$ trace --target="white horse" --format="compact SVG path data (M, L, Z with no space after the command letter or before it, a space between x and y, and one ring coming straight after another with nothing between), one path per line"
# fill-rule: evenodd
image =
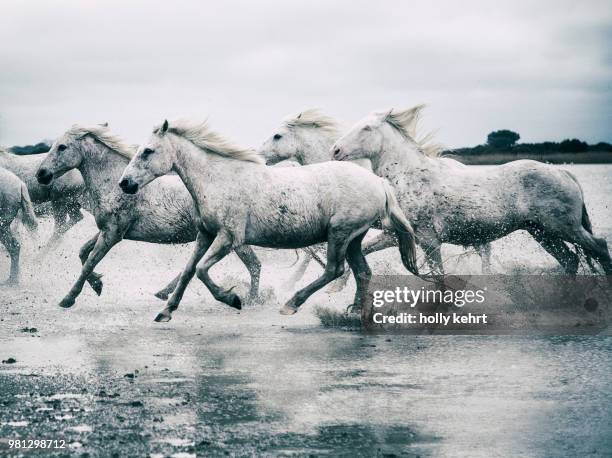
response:
M46 202L50 203L51 213L54 220L54 228L52 236L47 243L46 250L50 250L60 242L62 237L70 228L83 219L81 208L87 207L83 181L79 173L75 171L67 174L49 186L40 184L36 179L35 174L41 163L46 158L47 153L32 155L16 155L0 149L0 166L14 173L26 184L30 197L39 212Z
M83 177L92 202L92 211L100 232L83 245L79 254L83 266L80 277L60 304L64 308L72 306L87 280L97 294L101 294L102 286L100 275L95 273L94 269L112 247L123 239L166 244L180 244L194 241L197 233L194 220L195 210L193 200L179 178L175 176L165 177L155 183L138 196L128 196L118 189L116 184L135 150L125 145L104 125L86 127L75 125L56 141L38 170L37 177L42 183L50 183L72 169L78 169ZM236 248L237 254L247 267L251 276L250 298L257 297L261 264L249 246ZM176 285L173 281L164 291L172 291Z
M300 167L284 168L266 167L257 152L234 147L202 124L186 122L169 123L165 121L139 150L123 173L120 186L126 193L134 193L158 177L174 171L179 175L194 199L199 212L198 234L195 251L165 309L156 317L156 321L168 321L177 307L188 283L195 274L203 281L216 299L232 305L241 301L235 293L223 290L213 282L208 273L210 268L230 252L232 247L248 244L274 248L298 248L327 241L327 266L322 276L296 293L281 309L282 314L292 314L315 292L342 274L346 257L357 281L356 304L372 273L361 251L361 241L371 225L381 217L390 221L400 240L400 251L404 265L409 270L416 273L415 248L412 228L399 208L390 185L373 174L354 164L331 162Z
M340 135L340 128L336 121L315 109L308 109L285 119L282 124L260 147L257 152L263 157L267 165L289 166L308 165L332 160L330 148ZM311 260L316 259L324 269L323 259L325 255L323 246L317 246L306 249L304 258L285 285L288 289L293 287L304 275ZM349 272L347 270L338 280L329 287L328 291L340 291L345 285L348 279Z
M573 175L564 170L535 161L521 160L486 169L464 166L451 159L430 157L414 138L417 121L423 105L411 109L369 114L334 144L333 153L335 160L369 159L377 175L388 179L396 190L400 204L414 226L419 244L423 247L433 269L443 273L440 245L446 243L473 246L490 242L518 230L525 230L571 274L576 274L580 258L564 242L569 242L583 250L590 264L590 259L596 259L608 275L612 273L612 264L605 239L594 237L584 201L581 187ZM387 235L382 235L378 243L383 245L392 243Z
M10 284L16 284L19 280L19 268L20 246L19 240L11 231L11 224L21 210L21 220L28 229L33 230L37 228L37 221L26 185L13 173L5 169L0 167L0 242L4 245L8 252L11 260L9 277L7 283Z

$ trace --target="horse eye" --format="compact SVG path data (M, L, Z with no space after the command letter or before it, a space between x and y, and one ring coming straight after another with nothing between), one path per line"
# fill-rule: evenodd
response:
M363 127L363 130L366 131L371 131L372 129L370 125L367 125Z
M143 150L143 157L145 158L154 153L153 149L147 148Z
M274 140L278 140L282 138L282 135L277 133L277 135L276 133L273 137Z
M60 144L57 149L59 150L57 151L63 151L67 149L67 146L64 144Z

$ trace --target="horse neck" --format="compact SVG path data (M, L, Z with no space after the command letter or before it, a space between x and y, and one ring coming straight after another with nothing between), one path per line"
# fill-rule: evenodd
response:
M337 137L328 132L323 131L319 129L306 128L308 129L302 129L302 144L300 149L296 155L299 163L303 165L307 165L315 163L324 162L331 160L330 150Z
M372 158L372 167L375 174L390 179L410 171L415 170L423 171L432 168L431 159L421 152L415 144L405 139L392 139L394 140L384 142L381 153L377 158Z
M240 179L235 177L229 178L234 173L235 165L239 162L242 164L247 164L246 162L224 157L214 154L206 152L197 147L187 140L180 139L180 143L175 147L175 158L173 169L179 176L185 185L194 200L202 199L206 196L212 198L216 190L224 188L229 182L233 182Z
M107 147L96 142L96 143L88 145L83 145L81 152L83 157L78 169L83 177L84 182L91 195L94 200L99 201L102 196L113 194L119 194L120 190L117 183L128 163L128 159L112 151Z
M174 146L175 154L175 160L172 168L182 180L190 194L195 199L200 188L209 184L208 180L204 179L204 171L207 171L209 165L208 154L202 151L188 141L183 139L177 139L178 144Z

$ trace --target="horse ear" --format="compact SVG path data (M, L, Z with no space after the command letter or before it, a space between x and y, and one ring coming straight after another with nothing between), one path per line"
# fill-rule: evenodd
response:
M302 116L303 112L301 112L297 115L296 119L300 119Z
M105 123L101 123L100 126L103 127L108 127L109 125L109 123L107 122L103 122Z
M169 127L169 125L168 120L164 120L164 124L163 122L160 133L163 134L165 134L167 131Z

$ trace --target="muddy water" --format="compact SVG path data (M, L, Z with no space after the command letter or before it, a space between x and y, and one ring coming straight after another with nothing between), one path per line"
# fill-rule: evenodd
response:
M341 294L318 293L295 317L278 316L277 309L292 292L281 285L293 269L294 253L261 251L265 304L248 306L239 313L215 302L201 284L193 282L172 322L161 325L151 321L163 304L150 294L172 277L189 255L189 247L162 247L126 241L114 249L97 270L104 273L105 286L101 298L86 288L73 309L61 310L56 305L78 273L77 249L95 229L89 217L52 256L41 257L35 241L25 242L23 284L17 288L0 287L0 357L17 359L15 364L0 364L0 449L5 454L7 439L65 439L67 448L54 451L59 455L88 453L94 456L296 455L411 456L609 456L612 452L612 336L539 338L513 337L371 336L355 331L323 328L313 313L314 305L341 308L350 302L353 285ZM611 168L580 166L572 168L582 181L595 231L612 241L609 195L612 191ZM521 267L533 272L555 271L554 263L523 235L519 234L494 244L494 268L501 273ZM246 271L232 256L211 274L243 290ZM400 257L392 250L374 256L371 263L375 273L401 273ZM462 250L448 247L449 270L479 272L476 256L453 257ZM0 277L6 273L6 261L0 258ZM43 241L50 228L44 224L39 238ZM309 279L319 273L315 265L308 270Z

